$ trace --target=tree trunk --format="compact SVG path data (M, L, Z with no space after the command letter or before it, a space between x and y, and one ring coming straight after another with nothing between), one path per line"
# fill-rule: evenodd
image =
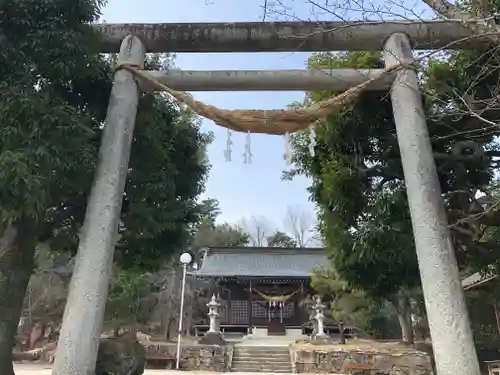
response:
M396 310L398 319L401 329L402 337L402 341L409 344L414 344L414 337L410 305L408 297L404 296L399 296L397 301Z
M184 322L183 326L184 325L183 329L186 336L191 336L192 317L192 311L190 311L186 314Z
M15 337L22 310L23 303L30 277L34 267L34 258L36 243L36 223L32 220L25 218L4 228L0 235L0 349L0 375L14 375L12 360L13 361L12 353L15 343Z
M163 318L164 322L164 337L167 342L170 340L170 330L171 320L171 316L169 313L167 316Z
M497 326L497 331L500 335L500 301L495 301L493 305L494 309Z
M344 323L343 321L339 321L339 328L340 340L340 344L346 344L345 334L345 330Z
M168 325L166 337L167 342L170 341L172 341L173 338L177 339L178 329L178 325L177 320L173 317L171 317L168 323Z

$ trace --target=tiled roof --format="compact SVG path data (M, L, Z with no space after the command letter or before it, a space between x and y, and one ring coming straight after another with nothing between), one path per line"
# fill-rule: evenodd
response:
M486 283L497 278L498 276L496 273L490 272L485 275L478 272L462 280L462 287L466 290L474 288Z
M238 276L257 277L292 277L303 278L310 277L314 269L320 266L327 265L328 261L325 249L311 248L278 248L256 247L234 247L232 248L209 248L207 251L201 266L199 270L191 273L194 275L202 277L234 277Z

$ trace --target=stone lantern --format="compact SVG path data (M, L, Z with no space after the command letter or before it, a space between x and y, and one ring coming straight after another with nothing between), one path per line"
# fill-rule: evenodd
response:
M314 298L315 303L312 307L313 311L312 316L315 322L316 329L315 333L311 339L311 344L316 345L321 345L332 344L335 342L324 332L324 309L327 307L322 303L320 295Z
M217 300L214 294L208 304L206 305L209 309L208 315L209 319L209 328L208 333L220 333L220 327L219 314L218 310L220 306L220 304Z
M219 313L218 311L220 304L217 300L216 296L214 294L206 305L209 309L208 313L209 321L209 329L202 339L201 338L200 343L204 344L217 345L224 345L225 341L221 332L220 329Z
M316 321L316 325L317 331L315 336L314 339L324 339L328 338L324 331L324 310L326 306L322 303L321 298L320 296L316 296L315 299L315 304L311 307L315 310L316 314L315 313L314 318Z

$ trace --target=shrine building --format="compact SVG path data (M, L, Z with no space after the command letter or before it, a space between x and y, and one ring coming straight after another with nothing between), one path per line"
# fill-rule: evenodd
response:
M328 261L325 249L319 248L286 248L264 247L215 247L206 249L199 270L190 273L197 278L216 281L219 297L222 303L220 310L220 329L226 332L252 333L257 329L261 331L267 330L267 335L285 335L291 331L303 332L305 323L309 322L309 312L301 303L307 295L311 295L310 281L314 269L327 265ZM203 330L203 325L198 325L198 329Z

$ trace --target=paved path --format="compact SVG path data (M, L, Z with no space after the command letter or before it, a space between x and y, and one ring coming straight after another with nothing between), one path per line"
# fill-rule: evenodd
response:
M15 364L14 367L16 375L51 375L51 365L35 364ZM179 375L179 372L174 370L153 370L149 369L144 372L145 375ZM194 372L182 371L182 375L206 375L210 374L213 375L213 373L207 372Z
M51 365L35 364L18 364L14 366L16 375L51 375ZM214 373L208 372L194 372L182 371L181 374L177 371L173 370L155 370L149 369L144 371L144 375L210 375L214 375Z
M16 375L51 375L51 367L48 365L45 366L40 364L17 364L14 366ZM144 375L214 375L214 372L210 372L198 371L200 372L182 371L181 372L174 370L153 370L149 369L144 372ZM231 372L231 374L248 375L256 375L255 371L252 373L246 372ZM259 372L258 375L276 375L275 373L271 373ZM315 375L321 375L320 373Z

